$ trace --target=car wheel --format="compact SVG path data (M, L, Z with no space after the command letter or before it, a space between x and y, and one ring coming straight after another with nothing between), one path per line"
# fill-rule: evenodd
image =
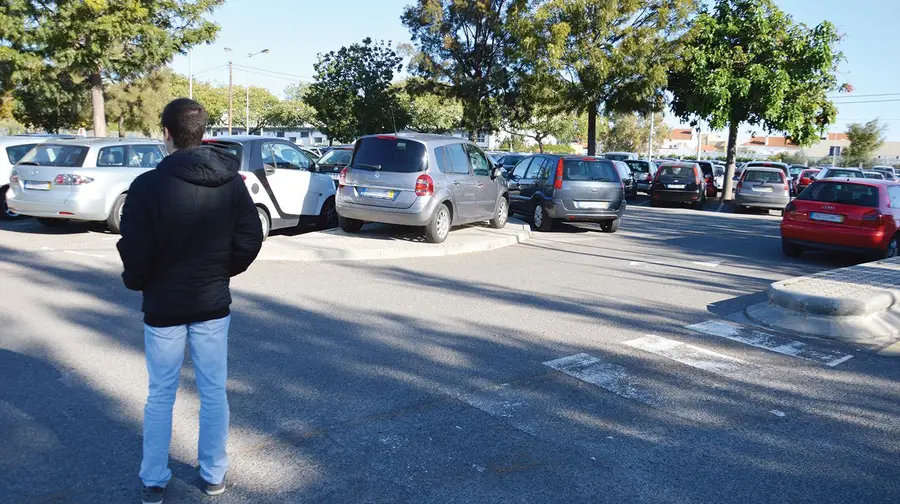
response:
M435 212L431 220L425 228L425 237L427 242L432 243L442 243L447 237L449 233L451 221L451 215L449 207L445 204L441 204Z
M348 233L356 233L360 231L363 225L363 221L355 219L347 218L339 215L338 218L339 225L342 230Z
M802 248L794 244L789 241L782 239L782 250L784 254L789 257L797 257L801 255L803 251Z
M46 227L55 228L63 227L69 224L69 219L43 218L38 218L37 221L42 225Z
M8 186L2 186L0 189L0 219L5 220L11 220L20 218L21 216L9 208L6 197Z
M497 229L504 228L508 220L509 208L508 202L505 197L501 197L498 203L498 209L496 215L489 222L490 227Z
M882 258L890 258L897 257L898 253L898 236L894 236L890 241L887 248L884 252Z
M619 229L621 218L616 218L616 219L604 221L601 222L600 225L601 230L606 233L615 233Z
M655 200L651 200L650 206L653 207L660 207L662 206L661 202Z
M543 232L549 232L552 228L552 220L547 213L542 203L538 202L534 205L533 217L533 225L536 230Z
M262 237L264 242L267 238L271 229L271 222L268 214L262 207L257 207L257 211L262 231Z
M107 226L113 234L119 234L121 231L121 222L122 214L126 198L126 194L121 194L116 199L113 205L110 213L106 221Z
M316 229L320 231L337 227L339 225L339 221L334 199L330 198L324 203L319 216L316 218Z

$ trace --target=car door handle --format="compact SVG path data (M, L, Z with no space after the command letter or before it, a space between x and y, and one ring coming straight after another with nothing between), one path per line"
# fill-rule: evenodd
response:
M478 183L477 186L478 188L482 188L484 185L484 183Z
M269 175L275 174L276 170L273 168L266 167L265 169L265 173Z
M456 186L460 185L460 181L453 181L452 185Z

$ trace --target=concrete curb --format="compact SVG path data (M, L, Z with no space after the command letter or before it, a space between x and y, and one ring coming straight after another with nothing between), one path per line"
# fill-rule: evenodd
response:
M512 219L501 231L487 228L471 227L468 231L484 235L473 238L469 235L460 240L452 240L453 232L445 243L435 244L389 240L383 240L384 246L368 248L350 248L355 240L367 240L365 236L349 235L338 230L310 233L302 236L300 241L311 242L321 238L347 238L347 246L331 247L310 247L306 250L292 250L288 253L266 253L265 244L260 260L272 261L318 262L398 259L420 257L438 257L494 250L526 241L531 237L531 229L529 225ZM303 243L296 246L303 247Z

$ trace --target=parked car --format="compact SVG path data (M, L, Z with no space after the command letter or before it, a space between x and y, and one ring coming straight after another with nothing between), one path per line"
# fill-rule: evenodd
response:
M863 173L864 177L868 179L885 180L885 176L882 172L874 171L863 171Z
M695 209L702 209L707 199L707 185L699 165L695 162L679 162L677 163L665 163L659 167L652 187L651 198L651 206L659 206L663 203L688 203Z
M804 190L816 179L818 174L821 170L817 169L809 168L800 172L798 176L796 188L796 194L800 194Z
M626 197L637 197L637 181L635 176L628 165L623 161L611 160L619 173L619 175L624 187Z
M872 170L882 173L885 177L886 180L898 180L898 177L896 171L893 167L889 166L874 166Z
M313 171L326 174L334 181L335 186L337 186L340 172L348 165L352 156L353 149L353 145L342 145L334 148L317 160Z
M337 215L335 209L335 186L329 175L313 172L315 165L294 143L282 138L255 136L236 135L232 136L220 136L204 140L205 144L228 150L241 160L240 173L246 184L257 208L264 239L274 230L312 223L319 229L326 229L337 226Z
M489 220L491 227L501 228L506 225L509 209L509 191L500 166L491 166L485 153L472 142L457 137L414 133L363 136L356 143L350 163L340 174L337 204L341 229L350 233L358 232L366 221L424 228L426 241L438 244L446 239L452 226Z
M622 161L630 159L638 159L638 154L633 152L609 152L602 154L603 158L611 160Z
M798 179L799 174L804 170L808 168L806 165L792 164L789 167L789 171L791 178L795 183Z
M642 191L649 194L652 186L652 182L657 170L657 166L654 162L643 160L626 160L623 162L628 165L635 177L636 182L635 187L635 195L637 191Z
M789 178L780 168L766 168L755 166L748 166L743 172L740 180L737 184L734 201L738 213L750 208L770 210L774 209L783 212L786 205L790 202L791 196Z
M716 197L717 193L715 166L714 162L703 160L694 161L700 168L707 187L707 197Z
M714 167L714 181L716 188L720 191L724 189L724 182L725 174L727 169L725 165L715 164Z
M865 178L862 170L855 168L828 167L821 170L817 176L817 180L829 178Z
M112 232L119 233L122 209L131 183L139 175L155 167L166 155L165 146L158 140L135 139L91 138L87 139L59 140L52 139L37 145L20 159L10 174L10 190L7 196L10 209L19 214L37 217L41 224L52 227L63 225L71 220L84 221L105 221Z
M21 215L10 209L7 203L7 193L10 188L9 184L9 180L11 172L16 163L30 151L33 147L46 140L44 137L16 136L9 137L0 137L0 179L0 219L9 220L18 218Z
M612 234L617 231L627 205L621 175L613 161L597 157L539 154L522 160L515 168L509 179L510 205L511 211L531 217L535 228L540 231L549 231L555 222L565 221L598 222L601 230Z
M808 249L832 250L859 253L879 258L896 257L898 248L898 230L897 223L900 216L900 184L894 181L867 179L836 179L830 178L817 181L788 205L781 226L782 247L784 254L793 257Z
M497 163L501 165L504 171L504 176L512 171L517 164L523 159L530 154L504 153L497 155Z
M780 169L784 174L787 180L789 189L789 194L794 194L795 189L793 179L791 178L790 167L788 164L780 162L764 161L752 161L745 164L744 169L742 172L751 167L774 168Z

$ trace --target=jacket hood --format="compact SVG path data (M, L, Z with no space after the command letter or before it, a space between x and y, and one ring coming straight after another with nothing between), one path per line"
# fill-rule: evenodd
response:
M226 184L239 175L240 159L223 149L212 146L202 145L202 146L180 149L163 159L156 169L195 185L210 187L216 187Z

